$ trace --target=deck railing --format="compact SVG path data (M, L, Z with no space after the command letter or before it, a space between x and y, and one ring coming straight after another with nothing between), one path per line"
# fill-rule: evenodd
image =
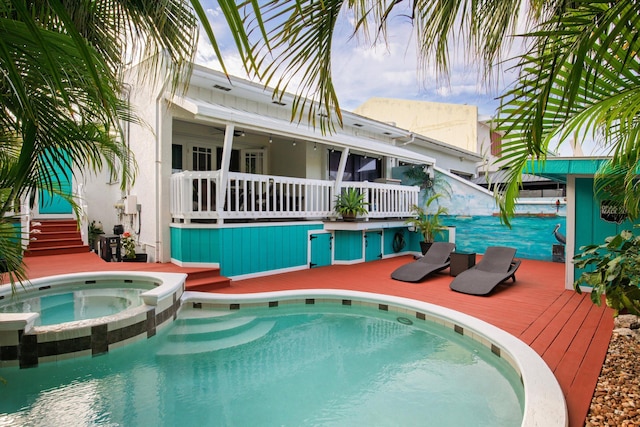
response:
M334 188L335 182L320 180L229 172L226 190L223 195L219 194L221 175L220 171L204 172L183 171L172 175L171 180L170 206L173 219L188 222L195 220L214 220L222 222L226 219L248 220L263 219L320 219L335 217L333 208L335 201ZM355 187L365 194L369 212L364 218L405 218L411 216L411 206L418 202L419 187L363 182L344 182L342 188Z

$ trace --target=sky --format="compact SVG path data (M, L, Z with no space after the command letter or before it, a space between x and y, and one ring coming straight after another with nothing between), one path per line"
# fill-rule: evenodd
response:
M408 17L399 14L388 21L388 30L387 44L381 43L375 46L352 38L353 22L343 13L336 24L332 46L332 75L341 110L352 111L372 97L379 97L470 105L477 106L480 121L495 115L499 102L498 98L516 78L516 73L507 66L496 71L490 84L483 84L477 67L465 65L465 53L463 49L454 49L450 55L450 70L448 82L438 77L433 69L419 70L413 28ZM226 68L234 76L248 79L224 19L215 0L203 0L202 4L206 11L222 52ZM197 64L221 71L219 62L206 36L201 33L196 59ZM584 155L596 155L604 153L588 138L583 144ZM553 144L549 148L557 151L562 156L572 156L570 144L564 143L559 146ZM505 58L516 57L523 51L516 43L510 46ZM524 28L519 28L519 32L525 32Z
M471 67L465 67L463 63L463 51L452 55L452 64L449 82L438 79L432 69L419 72L414 38L412 34L412 27L408 18L400 16L393 17L389 23L388 45L380 44L374 47L363 41L358 41L350 37L353 26L348 17L342 16L336 26L335 39L332 45L332 74L341 109L351 111L372 97L380 97L460 104L477 105L479 116L493 116L498 104L496 98L504 87L516 77L509 72L504 72L499 77L499 83L490 88L478 83L479 72ZM212 0L205 0L203 4L210 18L215 34L222 49L226 67L230 73L239 77L247 78L226 27L223 17ZM196 62L207 67L220 70L220 65L206 37L201 34Z

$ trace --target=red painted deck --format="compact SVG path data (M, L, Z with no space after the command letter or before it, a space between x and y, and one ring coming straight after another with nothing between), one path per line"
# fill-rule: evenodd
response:
M516 275L517 283L502 285L490 297L478 297L452 292L448 286L452 279L447 273L440 273L420 284L403 283L390 279L390 273L398 266L413 259L408 256L354 265L338 265L232 282L231 286L217 291L225 293L245 293L278 290L321 288L338 288L386 294L416 299L457 310L486 321L518 337L540 354L555 374L564 392L568 407L570 427L584 426L591 399L608 347L613 327L612 311L604 307L597 307L591 302L588 294L579 295L564 288L564 264L528 260L524 260ZM48 275L83 271L153 269L166 271L169 266L164 264L106 263L93 254L75 254L25 259L30 277L34 278ZM185 270L174 266L175 271Z

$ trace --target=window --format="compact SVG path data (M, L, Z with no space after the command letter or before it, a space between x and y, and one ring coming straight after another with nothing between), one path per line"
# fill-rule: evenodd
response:
M172 168L173 172L178 172L183 170L183 146L179 144L172 144Z
M258 174L265 174L265 153L263 149L258 149L254 150L248 149L246 150L242 150L243 160L244 158L243 165L244 169L241 171L245 173Z
M365 181L373 182L376 179L382 177L382 163L378 158L374 157L365 156L357 154L350 154L346 165L343 180L348 181L360 182ZM340 160L341 152L335 151L333 152L329 151L329 163L330 179L336 179Z
M240 153L238 149L233 149L231 155L229 171L233 172L240 172ZM219 170L221 169L222 158L223 148L218 146L216 149L216 159L217 157L216 165L216 169Z
M192 166L194 171L211 171L212 159L212 152L211 148L195 146L193 146L192 151Z

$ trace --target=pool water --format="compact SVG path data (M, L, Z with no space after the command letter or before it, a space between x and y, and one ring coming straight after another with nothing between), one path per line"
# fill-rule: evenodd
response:
M399 319L398 314L354 305L315 304L311 305L282 305L277 308L244 309L231 312L184 309L175 323L151 339L114 350L103 356L64 361L27 370L0 368L0 376L6 379L0 401L0 425L60 425L131 426L135 425L174 426L347 426L364 425L387 426L410 425L455 426L518 426L522 423L523 387L518 375L508 364L485 347L444 327L409 316Z
M9 300L8 304L0 306L0 313L20 313L25 312L40 313L40 317L35 322L35 326L44 326L80 320L93 319L118 313L130 307L134 307L143 304L140 295L145 289L123 288L99 288L83 290L26 298L29 294L28 290L17 302Z
M467 252L484 253L488 246L509 246L517 249L516 257L528 259L552 261L553 245L558 243L553 234L553 230L557 224L561 225L560 232L566 235L566 218L561 216L546 217L532 216L522 216L514 217L511 221L511 228L501 224L499 217L491 216L474 216L464 217L448 216L443 218L444 226L456 226L456 251Z

